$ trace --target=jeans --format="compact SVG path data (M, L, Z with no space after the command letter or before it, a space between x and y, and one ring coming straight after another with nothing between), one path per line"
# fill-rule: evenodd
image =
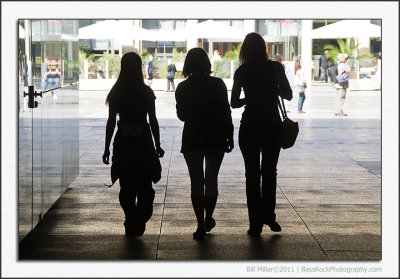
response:
M152 183L150 178L144 175L143 176L144 170L127 168L125 169L121 169L119 179L121 190L120 188L119 198L120 204L125 214L126 222L127 223L133 224L137 222L141 222L146 223L151 218L153 211L153 203L155 195L155 191L152 187Z
M56 77L58 78L45 78L43 81L42 87L42 91L46 91L47 88L49 84L55 86L55 87L59 87L61 86L60 79L60 78ZM51 93L53 97L54 95L54 91L52 89Z
M198 150L194 150L188 151L184 153L184 157L188 167L191 183L191 196L218 196L218 175L219 171L225 152L221 150L203 149ZM204 159L205 161L205 172L204 169Z
M277 166L280 150L279 136L280 128L262 129L265 131L264 135L260 133L259 127L252 127L242 124L239 131L239 146L243 156L245 164L246 187L246 191L250 228L257 228L261 226L263 222L273 221L276 219L275 210L276 202ZM260 154L261 156L261 165L260 162Z
M298 107L298 111L302 111L303 105L306 97L305 96L305 86L303 85L297 85L296 87L299 94Z
M170 88L170 84L172 84L172 89L175 90L174 78L170 79L171 78L167 78L167 89L169 92Z
M327 68L321 68L321 83L324 79L326 83L327 81L328 83L329 73L329 69Z
M340 89L336 89L336 94L335 109L335 113L339 114L342 113L343 113L343 106L345 102L347 90L342 88L338 88Z
M306 99L305 94L304 92L300 93L299 94L298 107L298 111L302 111L303 106L305 99Z

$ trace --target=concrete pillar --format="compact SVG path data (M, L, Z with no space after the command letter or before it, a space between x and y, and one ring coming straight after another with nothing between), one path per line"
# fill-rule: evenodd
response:
M139 39L135 39L134 42L134 51L137 52L141 52L140 41ZM138 27L140 28L142 27L141 20L133 20L133 25L134 27Z
M198 38L188 38L187 41L187 51L188 51L193 48L197 47L197 42ZM187 27L189 27L198 23L198 20L187 20Z
M358 40L359 45L358 50L359 50L359 54L362 54L370 52L370 38L368 37L359 37Z
M301 59L303 63L303 67L305 68L305 78L308 86L311 86L312 74L312 63L313 65L312 56L312 40L311 36L312 26L312 20L302 20L301 23Z
M244 28L243 30L247 33L256 32L256 20L244 20ZM243 39L244 41L244 38Z

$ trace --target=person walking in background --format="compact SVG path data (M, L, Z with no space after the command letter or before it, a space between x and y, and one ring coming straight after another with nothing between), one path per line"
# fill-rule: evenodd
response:
M111 174L113 183L119 178L120 187L119 200L125 215L125 234L139 236L144 233L147 221L151 218L153 210L153 202L155 193L152 187L153 165L151 164L153 156L163 157L164 152L160 145L159 127L155 111L155 96L153 91L144 84L141 57L132 51L123 55L121 62L121 71L117 80L107 97L106 102L109 106L109 115L106 128L105 150L103 156L103 163L109 164L110 153L109 148L116 124L116 117L119 116L118 127L114 140ZM152 134L155 142L155 148L152 138ZM147 122L148 115L150 126Z
M347 81L346 85L341 85L337 82L335 83L336 93L335 112L334 116L346 116L348 115L343 112L343 106L345 102L347 91L348 86L348 82ZM348 59L348 55L346 54L339 54L338 56L338 60L337 65L338 75L342 75L344 73L350 74L350 70L351 70L348 64L347 63Z
M187 53L182 72L187 79L178 84L175 92L177 115L180 120L184 122L181 151L187 164L191 182L191 201L197 221L197 229L193 234L194 239L199 240L204 239L205 235L216 225L213 215L218 195L218 174L225 152L229 152L234 148L233 137L234 130L228 98L227 89L222 79L211 77L211 64L206 52L200 48L193 48ZM203 166L205 160L205 171Z
M149 59L146 63L145 67L146 79L146 85L150 87L151 89L153 77L153 56L151 55L150 54Z
M271 61L268 56L264 39L257 33L249 33L245 38L240 51L239 58L240 65L234 75L234 81L232 90L231 103L232 108L238 108L245 106L241 121L239 132L239 146L243 156L245 164L246 186L246 193L250 227L247 233L251 236L260 236L264 224L268 225L273 232L281 231L281 227L276 221L275 207L276 203L277 165L281 147L280 134L282 123L277 106L278 94L288 100L292 100L292 91L281 63ZM245 98L239 98L243 87ZM260 155L262 156L260 165Z
M61 71L60 73L61 61L59 60L54 60L46 59L45 57L44 61L41 66L42 80L42 91L46 91L49 87L50 84L50 89L56 88L61 86ZM51 94L53 99L57 99L58 98L56 94L55 95L54 90L51 90Z
M294 71L295 73L295 80L296 88L298 92L299 96L298 103L298 113L306 113L301 109L303 109L303 105L306 98L305 94L305 90L307 87L306 81L304 73L304 69L302 67L303 65L301 60L296 60L295 65Z
M170 83L172 86L172 92L176 91L175 90L174 78L175 76L176 70L177 72L175 65L173 64L171 59L168 59L167 76L167 92L170 92Z
M97 68L97 79L105 79L105 75L102 69L102 66L99 65Z
M324 54L320 56L319 63L320 63L321 81L321 83L324 79L327 84L329 79L330 73L329 71L330 69L329 59L325 56L327 55L329 51L325 49L324 52Z

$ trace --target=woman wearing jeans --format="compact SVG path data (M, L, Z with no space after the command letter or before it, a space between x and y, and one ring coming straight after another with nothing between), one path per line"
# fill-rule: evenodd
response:
M197 222L198 227L192 236L197 240L204 239L205 235L215 226L215 221L212 217L216 205L218 194L218 174L225 152L230 152L233 148L233 127L230 108L227 95L227 89L221 78L210 77L211 69L211 63L205 51L200 48L194 48L189 51L186 57L182 73L187 78L178 85L175 92L177 113L178 118L185 122L182 134L182 145L181 149L188 167L191 183L191 199ZM203 166L205 160L205 171Z
M264 39L258 33L250 33L246 37L242 45L239 56L240 66L235 72L231 100L231 108L245 107L242 117L239 133L239 144L245 163L246 187L246 193L250 227L247 233L251 236L260 236L264 224L268 225L273 232L281 231L281 227L276 221L275 209L276 201L276 187L277 165L281 146L279 140L282 121L279 114L277 102L278 94L288 100L292 100L292 92L281 63L269 60ZM245 98L239 98L243 87ZM278 91L278 86L287 89ZM260 165L260 154L262 158Z
M295 82L297 90L299 94L298 107L298 113L306 113L302 110L304 102L306 98L305 96L306 82L303 69L302 66L303 65L301 60L296 60L295 65L294 71L295 73Z

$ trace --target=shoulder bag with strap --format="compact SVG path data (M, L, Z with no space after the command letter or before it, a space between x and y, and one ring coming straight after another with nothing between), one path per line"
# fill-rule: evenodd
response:
M297 136L299 132L299 127L298 122L295 122L288 118L286 111L285 106L283 99L279 95L279 90L281 89L279 85L279 80L278 71L275 66L278 85L278 95L277 100L278 106L282 115L283 120L282 123L280 138L281 148L285 149L289 148L293 146L297 138Z

